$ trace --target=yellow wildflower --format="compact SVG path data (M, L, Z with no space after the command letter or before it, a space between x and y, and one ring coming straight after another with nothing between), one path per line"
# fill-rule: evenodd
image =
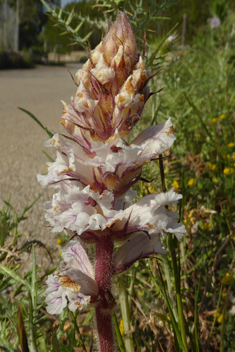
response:
M149 194L150 193L156 193L156 189L153 187L148 187Z
M213 177L212 180L212 182L217 183L218 183L218 181L216 177Z
M226 116L224 113L220 115L220 119L223 120Z
M233 281L233 274L227 273L226 274L221 280L221 282L225 285L231 285Z
M61 251L59 251L59 255L61 255Z
M210 169L214 171L215 170L217 165L209 162L208 166L209 166Z
M219 120L219 118L213 118L212 121L214 123L218 122Z
M225 299L227 295L227 293L226 292L222 292L221 295L223 299Z
M220 314L217 319L218 323L223 323L221 322L225 319L225 315L224 314Z
M189 213L188 217L189 221L193 224L195 223L194 219L193 214L195 210L196 209L192 209Z
M227 145L229 148L233 148L234 147L234 143L232 142Z
M221 314L220 311L222 309L219 308L213 315L213 317L217 317Z
M188 185L191 186L194 184L195 179L193 178L192 178L188 181Z
M122 336L124 335L124 324L122 319L120 320L119 329Z
M171 185L171 187L174 187L175 189L179 189L180 187L179 183L176 179Z
M233 152L232 155L232 159L235 160L235 152Z
M138 296L142 297L144 294L145 293L138 290L137 292Z
M235 169L231 168L225 168L223 171L223 173L226 175L228 175L234 172L232 171Z
M205 231L209 231L211 227L212 226L208 223L204 222L203 224L203 228Z
M57 243L59 246L62 242L62 239L60 238L58 238Z

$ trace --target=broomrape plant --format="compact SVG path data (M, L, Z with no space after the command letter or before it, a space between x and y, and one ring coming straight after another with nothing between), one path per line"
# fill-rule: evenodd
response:
M112 329L112 312L116 304L111 285L113 276L122 273L138 260L153 254L166 254L160 240L172 232L180 241L185 231L184 225L178 222L179 217L177 212L166 209L167 205L177 202L183 197L172 188L168 192L149 195L133 204L136 193L130 189L141 177L142 166L170 148L175 139L172 123L170 119L162 124L152 126L143 131L128 145L125 139L140 118L145 104L151 95L148 85L150 76L137 49L131 26L126 13L120 13L116 22L112 24L103 40L89 55L89 59L77 73L77 92L70 105L63 103L63 115L60 121L70 135L62 135L56 134L44 144L57 150L56 162L47 163L48 175L38 175L38 180L42 186L53 186L58 192L54 194L53 199L45 204L46 210L45 216L55 233L64 230L71 231L73 235L62 251L61 269L48 277L46 295L47 311L51 314L60 314L67 305L71 312L91 305L95 307L99 346L101 352L110 352L116 350ZM88 249L87 245L95 247L95 259ZM121 243L118 249L114 250L116 242Z

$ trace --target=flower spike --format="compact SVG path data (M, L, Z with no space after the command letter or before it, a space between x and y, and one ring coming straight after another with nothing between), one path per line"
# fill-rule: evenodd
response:
M169 210L165 207L178 201L183 197L172 189L167 192L149 195L132 204L137 195L131 188L141 177L142 169L144 165L170 149L175 140L174 129L170 118L164 123L146 128L129 144L125 139L139 119L146 102L151 95L148 86L151 75L146 69L142 58L138 52L132 28L126 13L120 13L115 23L111 25L102 42L89 54L89 58L82 68L76 73L77 91L69 106L63 102L63 115L60 121L67 131L68 135L56 134L44 144L56 150L56 161L47 163L48 175L38 175L38 180L42 186L51 186L57 190L51 201L45 202L45 217L50 224L53 232L68 231L71 237L62 251L63 260L58 271L48 277L46 295L47 311L51 314L60 314L66 306L72 311L86 307L91 303L95 306L97 326L100 352L115 352L115 347L112 326L112 311L115 305L115 300L112 294L112 276L123 272L138 260L154 255L167 253L160 241L169 233L174 234L180 241L185 231L184 225L178 222L179 216L177 212ZM123 242L119 248L115 252L115 242ZM94 247L94 251L88 252L87 244Z

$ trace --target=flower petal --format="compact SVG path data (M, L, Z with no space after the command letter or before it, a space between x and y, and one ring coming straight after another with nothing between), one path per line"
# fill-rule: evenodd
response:
M131 145L137 145L141 147L141 152L138 161L149 160L154 157L162 153L171 147L176 137L175 137L172 123L170 118L166 122L158 125L151 126L146 129L142 132L132 141Z
M66 292L61 286L60 288L59 280L58 276L53 274L54 275L49 275L46 283L47 283L48 287L45 293L47 296L45 300L46 304L47 302L47 306L46 308L49 314L60 314L67 304L66 296Z
M159 234L153 234L149 236L145 233L140 231L133 234L117 251L114 256L113 263L114 261L114 273L119 273L124 271L128 269L132 264L138 260L145 258L152 254L165 254L167 253L163 248L159 238Z
M94 270L92 265L89 259L86 251L79 241L77 241L73 240L68 243L62 250L61 256L66 263L68 265L65 267L73 268L78 270L94 279Z
M113 238L120 241L123 235L124 239L127 235L137 231L144 230L149 233L160 232L165 238L165 232L174 232L179 240L185 232L184 224L178 223L178 212L168 211L164 206L177 202L183 196L175 192L173 188L166 193L152 194L143 198L136 203L124 210L124 216L117 222L114 216L111 220L113 224L112 229ZM118 214L116 216L118 219Z
M90 296L86 296L82 294L80 294L75 298L77 299L71 299L69 304L69 308L72 312L76 311L77 307L80 310L87 307L87 306L90 302Z

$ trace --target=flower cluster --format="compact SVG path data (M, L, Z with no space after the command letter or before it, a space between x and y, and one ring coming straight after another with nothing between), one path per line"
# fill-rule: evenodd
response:
M220 26L221 22L220 18L216 17L213 17L209 19L209 24L212 29L217 28Z
M129 144L124 139L139 120L145 104L151 94L147 85L150 77L141 57L137 52L135 40L130 23L125 13L121 13L100 44L89 54L89 58L81 70L77 71L77 92L70 105L63 104L63 115L61 121L69 135L56 134L44 144L57 150L56 162L47 163L48 175L38 175L38 181L44 186L48 185L57 189L52 200L45 204L46 219L50 223L53 232L59 232L65 229L71 232L71 239L61 252L63 260L59 271L49 276L46 302L48 313L59 314L67 304L70 310L80 309L92 303L108 308L112 307L111 291L111 276L126 270L136 261L152 254L166 253L161 244L161 238L165 238L168 233L173 233L180 241L185 231L184 225L178 222L178 213L167 209L166 206L179 201L183 197L172 189L165 193L151 194L133 204L136 194L130 188L140 179L143 165L170 148L175 139L172 123L170 119L164 123L149 127L143 131ZM96 254L95 263L87 249L87 244L96 246ZM113 252L114 241L124 242L117 250Z

